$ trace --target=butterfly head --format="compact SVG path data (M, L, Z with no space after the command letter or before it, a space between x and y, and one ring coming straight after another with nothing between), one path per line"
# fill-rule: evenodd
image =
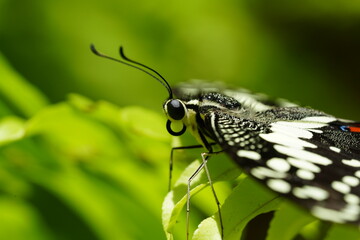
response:
M124 51L121 45L119 49L119 52L121 59L117 59L106 55L96 50L95 45L91 44L90 48L93 53L98 56L112 60L126 65L137 69L149 75L161 83L167 90L169 95L163 107L168 119L166 126L169 133L174 136L179 136L183 134L187 129L184 123L181 130L177 132L172 130L171 125L172 122L178 122L182 120L186 117L187 110L185 105L182 101L178 99L174 99L173 96L172 90L168 82L155 70L143 64L136 61L132 60L125 56Z
M186 127L184 123L183 126L181 130L177 132L173 131L171 127L171 123L173 122L177 122L181 121L185 118L187 114L187 110L186 106L181 100L177 99L168 99L163 106L165 113L166 114L168 118L167 125L167 130L171 135L175 136L179 136L183 134L186 130Z

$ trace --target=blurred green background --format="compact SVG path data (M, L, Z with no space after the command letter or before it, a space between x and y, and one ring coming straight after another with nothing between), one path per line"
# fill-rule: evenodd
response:
M154 67L166 77L172 84L194 78L229 82L271 95L286 98L345 117L355 118L360 116L352 107L359 104L359 81L360 72L358 56L360 55L360 4L356 1L334 1L319 3L304 1L298 4L292 2L275 0L267 3L263 1L91 1L10 1L2 0L0 4L0 49L14 68L30 82L37 86L53 102L63 100L68 92L77 92L95 99L106 99L121 105L135 104L158 109L167 93L159 85L142 73L118 64L104 61L94 56L89 50L89 44L93 43L102 51L117 57L118 45L123 45L128 56Z
M299 3L279 0L269 1L248 0L240 1L119 1L114 0L96 1L78 1L0 0L0 142L0 239L164 239L161 223L161 203L166 193L168 159L171 139L165 132L161 106L167 94L160 84L139 71L95 56L89 50L90 43L94 43L99 50L112 56L118 57L118 47L123 44L127 55L158 70L172 85L191 79L217 80L301 103L343 118L359 119L360 85L360 3L356 1L303 1ZM143 107L118 108L131 105Z

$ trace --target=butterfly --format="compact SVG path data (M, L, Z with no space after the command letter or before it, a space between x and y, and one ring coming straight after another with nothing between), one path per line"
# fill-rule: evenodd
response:
M195 177L198 172L204 168L208 174L206 165L209 156L215 153L213 149L214 144L219 146L222 152L230 156L232 160L251 177L260 182L273 191L291 200L306 209L312 214L320 219L340 223L347 223L360 224L360 123L354 121L341 119L314 109L301 107L296 104L283 100L272 100L261 94L255 94L243 89L225 87L220 85L199 82L182 84L174 88L156 71L140 63L126 57L120 47L121 61L98 52L92 44L91 50L99 56L114 60L138 69L150 75L162 84L167 90L169 95L163 106L167 119L166 128L171 135L180 136L189 130L206 150L202 155L203 162L191 178ZM173 123L181 123L182 127L179 131L173 130ZM188 191L188 202L187 209L189 212L189 204L190 196ZM216 194L208 175L215 198Z
M246 173L262 183L275 192L282 195L309 210L312 214L320 219L339 223L360 223L360 123L348 120L340 119L320 111L309 108L300 107L293 103L282 100L270 100L263 95L254 94L242 89L232 89L206 85L198 84L184 84L175 89L176 94L188 113L184 115L185 119L194 113L196 121L187 121L183 119L185 126L195 129L194 135L200 134L216 142Z

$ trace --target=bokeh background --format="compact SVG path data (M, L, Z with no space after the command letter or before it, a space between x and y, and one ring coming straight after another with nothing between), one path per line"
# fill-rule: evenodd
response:
M317 3L306 1L298 4L286 1L272 1L268 3L261 1L115 1L10 1L2 0L0 17L1 50L13 67L29 81L35 85L53 102L63 100L68 92L77 92L96 99L106 99L121 105L136 104L158 109L166 94L160 86L143 74L115 63L103 61L92 55L89 50L89 44L93 43L104 52L117 57L118 45L124 45L127 55L153 67L163 74L172 84L194 78L228 82L272 95L287 98L345 117L354 118L359 117L359 113L353 107L359 104L359 88L360 22L359 18L360 4L356 1L336 1Z
M291 100L335 115L342 118L360 119L359 105L360 101L360 3L356 1L304 1L300 3L278 0L270 1L170 1L72 0L54 1L26 0L20 1L0 0L0 41L1 65L0 86L2 129L15 129L26 134L15 135L5 133L1 142L0 199L0 236L15 239L126 239L164 239L161 223L161 203L167 188L167 160L171 141L163 128L164 120L161 116L161 106L167 94L160 84L139 71L95 56L88 49L93 42L99 50L117 58L119 45L124 46L127 55L158 70L172 85L191 79L203 79L223 82ZM143 107L123 108L130 105Z

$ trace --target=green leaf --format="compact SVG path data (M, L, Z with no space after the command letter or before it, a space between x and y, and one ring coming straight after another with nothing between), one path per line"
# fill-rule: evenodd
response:
M174 227L176 223L180 213L186 203L187 191L187 182L190 177L197 169L200 165L200 161L196 160L189 165L184 171L180 177L175 184L173 190L169 192L164 201L162 210L163 214L162 216L164 229L167 235L167 239L172 239L173 235ZM212 164L217 165L218 162L214 159L210 159L208 163L209 170L211 175L212 181L214 184L218 181L227 181L231 180L235 178L240 174L240 170L230 162L224 161L222 163L218 168L212 168ZM192 181L192 187L190 193L191 197L208 186L208 180L206 176L205 171L201 171L197 177ZM203 200L209 202L208 198ZM185 234L185 229L183 230L184 234Z
M140 107L129 107L120 109L119 122L122 126L121 130L132 143L128 147L139 156L145 158L155 164L163 166L168 166L168 164L171 149L170 144L171 136L167 132L165 126L165 121L162 115L161 115ZM165 164L163 159L167 159Z
M230 240L235 239L237 240L241 238L243 231L247 224L247 223L260 214L276 210L281 202L281 198L275 195L271 192L261 186L256 182L249 178L244 178L234 189L230 196L226 200L221 209L223 219L224 231L224 239ZM197 229L195 237L203 235L210 231L209 224L200 224L201 228Z
M105 126L88 118L65 103L61 103L45 108L28 121L27 126L27 133L29 136L36 135L42 135L52 144L68 157L76 159L84 159L91 158L95 159L99 156L117 156L122 148L118 147L120 143L116 135Z
M19 240L23 239L34 240L39 240L52 239L51 233L45 228L40 216L35 212L32 206L21 200L13 196L6 196L8 197L0 196L0 223L0 239L10 239Z
M17 117L11 116L8 117L2 118L0 121L0 146L4 144L6 144L10 142L15 141L24 137L25 133L25 121Z
M343 239L359 240L360 238L360 232L358 227L348 225L338 224L333 224L333 225L330 229L325 239L326 240L336 240Z
M290 240L294 238L301 230L304 226L316 220L316 218L311 215L288 201L284 201L280 206L278 210L275 212L274 217L271 222L268 232L266 240ZM286 224L286 228L284 228L284 224Z
M24 80L21 76L12 69L6 61L4 57L0 53L0 95L1 95L24 116L28 117L32 116L41 109L45 107L48 103L46 97L38 90L30 84Z
M164 159L168 159L170 154L170 150L169 146L171 138L164 127L164 121L163 116L152 111L139 107L132 107L120 108L111 103L104 101L95 102L77 94L71 94L69 97L69 103L89 117L95 120L103 123L109 127L115 132L125 138L124 147L128 150L132 150L133 153L159 166L164 166Z
M205 240L203 239L210 240L222 240L221 237L221 233L219 228L218 223L213 217L209 217L202 221L198 227L198 228L194 233L192 240Z
M167 162L170 151L169 136L163 137L161 132L156 129L163 122L155 123L160 118L158 114L140 108L122 109L104 101L94 102L76 94L68 103L59 103L45 107L39 111L29 120L25 121L17 117L7 117L0 120L0 133L2 146L0 149L1 167L0 182L2 183L1 194L8 196L16 195L45 221L38 223L54 236L62 236L66 239L99 239L144 239L149 236L159 239L164 237L161 225L160 207L166 191L168 172ZM142 144L152 148L152 153L148 154L145 149L141 148ZM140 122L138 118L143 119L140 124L130 126L135 122ZM146 161L150 158L156 158L156 161ZM47 238L45 233L38 239ZM143 158L137 156L141 152ZM17 226L9 221L9 225Z

